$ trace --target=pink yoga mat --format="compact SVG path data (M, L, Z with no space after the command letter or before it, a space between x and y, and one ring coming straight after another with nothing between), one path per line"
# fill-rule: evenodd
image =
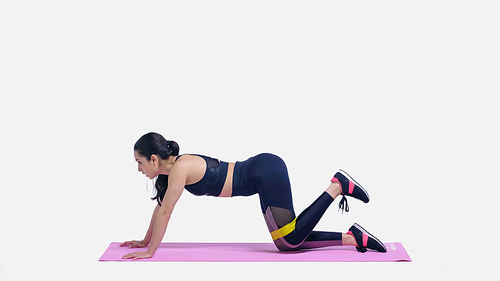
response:
M273 243L162 243L152 259L141 259L136 261L167 262L383 262L412 261L401 243L385 243L387 249L387 253L381 253L374 251L370 251L363 253L359 253L353 246L338 246L288 252L279 252ZM148 248L137 248L131 249L127 247L119 247L120 243L112 242L99 260L100 261L131 261L120 258L125 254L136 251L144 251Z

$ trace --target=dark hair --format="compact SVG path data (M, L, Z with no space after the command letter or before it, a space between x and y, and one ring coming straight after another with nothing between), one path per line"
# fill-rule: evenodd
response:
M171 156L178 156L180 150L179 146L175 141L171 140L167 140L161 135L155 132L151 132L144 135L136 142L134 146L134 150L138 152L141 156L145 157L149 162L152 155L156 155L163 160L167 160ZM155 184L156 196L150 199L155 200L161 205L161 201L162 201L168 187L168 175L158 175Z

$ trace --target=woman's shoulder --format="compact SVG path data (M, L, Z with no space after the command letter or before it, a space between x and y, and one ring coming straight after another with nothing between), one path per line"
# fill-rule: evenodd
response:
M171 171L170 175L174 176L175 175L180 176L186 179L186 184L191 184L200 180L204 176L207 166L206 161L199 156L195 155L188 154L184 154L179 156L176 160L176 162Z

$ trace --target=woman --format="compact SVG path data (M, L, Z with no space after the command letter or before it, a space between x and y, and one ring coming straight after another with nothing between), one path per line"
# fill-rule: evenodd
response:
M130 253L124 256L125 259L137 259L150 258L154 255L162 240L175 205L184 189L195 195L205 195L222 197L259 195L262 212L276 247L281 251L344 245L356 246L357 250L361 252L371 249L382 252L387 252L384 244L356 223L346 233L313 231L313 229L335 198L342 195L339 207L348 212L349 210L345 196L351 196L368 204L369 197L366 191L343 171L337 172L325 192L296 218L292 202L290 183L286 166L280 157L270 154L260 154L242 162L230 163L200 155L179 155L179 145L174 141L168 141L158 133L149 133L139 138L134 147L134 155L138 165L138 170L151 179L157 177L155 185L157 192L155 199L159 202L153 213L149 228L143 241L127 241L120 245L132 248L149 247L147 251Z

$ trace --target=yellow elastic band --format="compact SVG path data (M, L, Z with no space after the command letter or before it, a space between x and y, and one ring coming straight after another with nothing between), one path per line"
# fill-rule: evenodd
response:
M273 237L273 241L285 236L292 232L295 228L296 221L296 217L293 221L279 229L272 232L271 233L272 239Z

